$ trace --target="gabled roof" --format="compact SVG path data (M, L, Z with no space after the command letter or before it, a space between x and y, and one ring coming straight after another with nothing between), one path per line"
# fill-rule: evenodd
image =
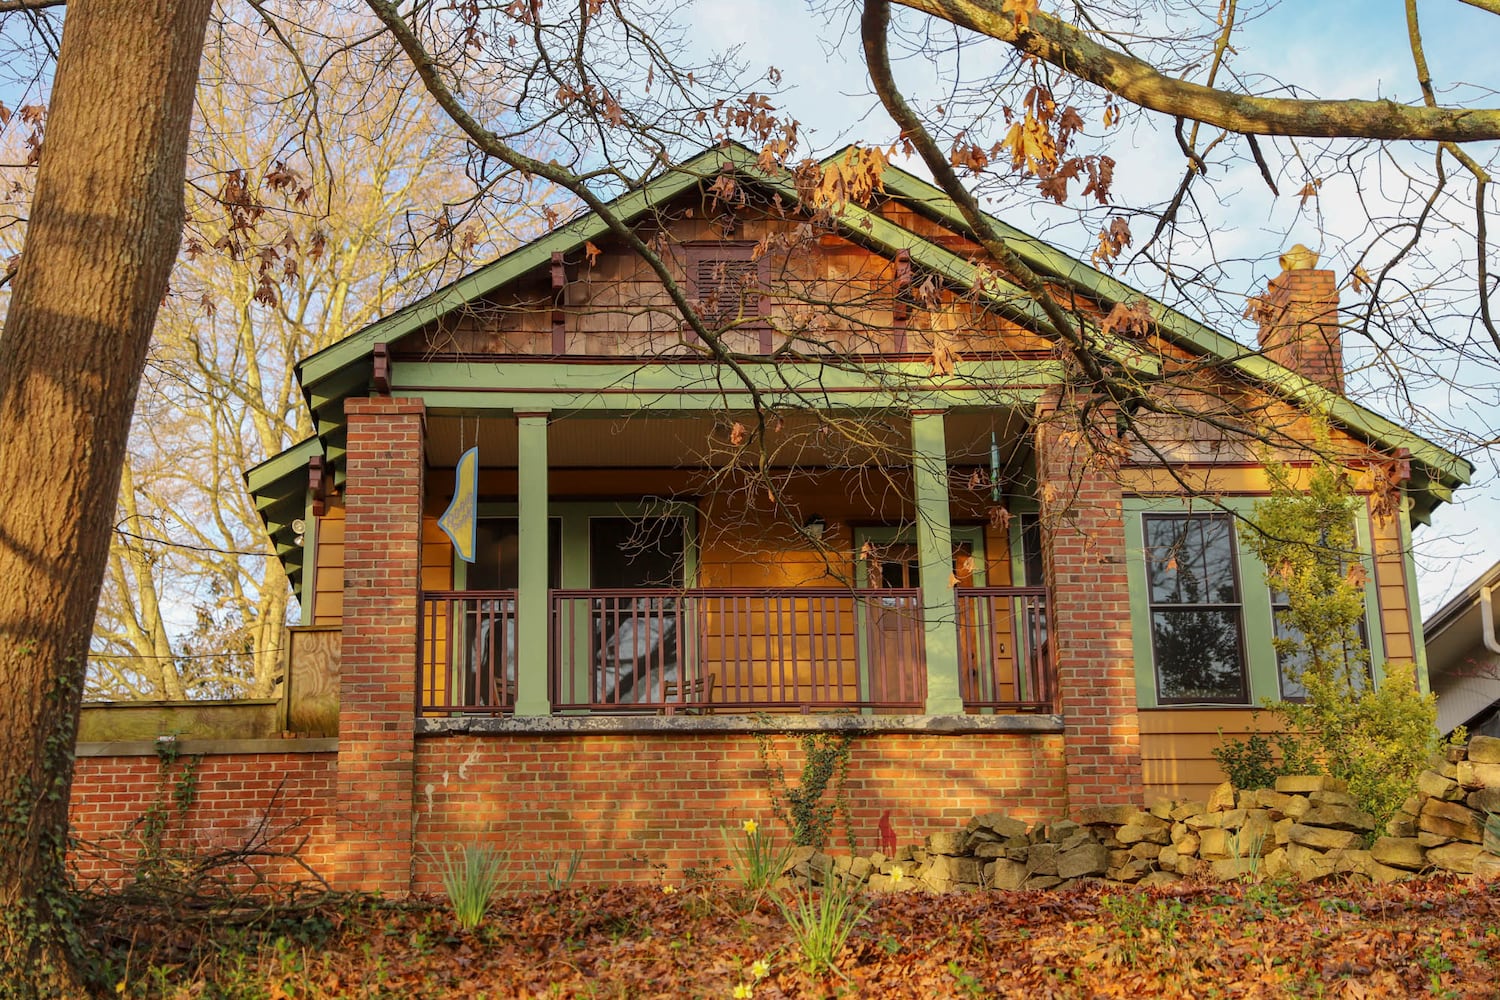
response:
M1120 302L1148 301L1162 337L1188 350L1221 362L1286 399L1326 415L1333 421L1386 450L1409 449L1414 462L1412 490L1421 497L1416 514L1423 520L1434 506L1449 499L1453 488L1468 482L1474 467L1461 457L1271 361L1256 352L999 219L989 218L1008 244L1032 269L1079 289L1106 310ZM343 400L369 390L375 346L392 342L549 264L553 253L577 254L589 242L609 235L609 224L595 212L587 212L539 239L530 242L301 361L296 371L314 418L316 438L294 446L304 465L308 453L324 454L339 474L343 450ZM1041 309L1023 290L953 252L872 211L850 203L834 214L845 238L891 257L905 250L916 267L964 290L979 288L995 311L1024 325L1041 326ZM704 150L638 189L612 200L610 210L627 225L729 169L780 196L785 204L799 203L796 189L787 171L762 171L753 152L737 143ZM973 235L954 204L934 186L892 165L883 173L884 192L960 235ZM288 530L285 522L272 523L268 509L288 507L291 496L273 497L292 486L280 460L292 456L290 450L246 474L273 537ZM1091 327L1086 331L1102 354L1130 370L1155 372L1160 361L1139 346ZM844 154L841 149L823 162L832 163Z

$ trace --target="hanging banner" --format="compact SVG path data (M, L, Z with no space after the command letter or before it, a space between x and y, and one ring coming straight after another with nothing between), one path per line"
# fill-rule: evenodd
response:
M475 562L478 471L478 449L476 445L463 453L455 468L455 483L452 501L438 521L439 527L448 535L460 559L468 563Z

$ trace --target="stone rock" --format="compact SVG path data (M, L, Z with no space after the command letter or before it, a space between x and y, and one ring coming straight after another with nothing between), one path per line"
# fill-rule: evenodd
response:
M983 859L991 859L1007 857L1010 849L1006 845L995 842L985 842L975 845L972 852L975 857Z
M1058 843L1059 853L1074 850L1086 844L1097 842L1095 837L1087 831L1079 831Z
M1445 777L1431 770L1425 770L1418 775L1417 786L1419 793L1430 798L1450 801L1460 799L1466 794L1456 781Z
M1195 877L1204 863L1193 857L1180 857L1177 865L1175 869L1176 874L1185 877Z
M1287 808L1294 797L1271 789L1261 789L1256 796L1256 802L1258 806L1269 811L1273 820L1278 820L1287 815Z
M1465 747L1455 746L1448 746L1443 749L1444 759L1451 763L1455 763L1467 759L1467 751Z
M1347 782L1325 775L1287 775L1276 778L1275 791L1290 794L1305 794L1317 791L1347 791Z
M1500 878L1500 857L1487 854L1482 854L1475 858L1473 865L1475 877L1487 880L1492 880Z
M1235 790L1233 785L1226 781L1217 786L1209 795L1206 806L1207 812L1218 812L1235 809Z
M1131 856L1129 851L1121 849L1108 849L1108 867L1112 869L1119 868L1129 863Z
M1375 818L1368 813L1344 804L1330 804L1315 805L1300 819L1301 824L1307 826L1317 826L1348 831L1367 832L1375 830Z
M1179 876L1168 871L1159 870L1145 874L1139 884L1148 887L1163 887L1175 884L1181 880Z
M1500 787L1500 764L1484 763L1465 761L1456 765L1456 781L1466 789L1489 788Z
M1220 829L1224 828L1224 817L1238 814L1243 815L1242 809L1232 811L1208 812L1187 818L1184 823L1188 828L1195 830Z
M1478 789L1469 794L1465 800L1467 805L1481 813L1500 813L1500 786Z
M862 880L868 878L874 869L874 867L869 859L862 857L856 857L851 862L849 868L849 874L855 878Z
M1027 861L1029 873L1034 876L1055 876L1057 872L1057 857L1058 853L1056 845L1050 844L1037 844L1032 846Z
M1482 841L1483 851L1493 855L1500 856L1500 820L1493 820L1485 823Z
M979 828L989 830L1002 839L1026 836L1030 829L1028 823L997 813L992 813L979 817Z
M1477 844L1483 840L1483 824L1479 815L1460 802L1450 802L1429 798L1418 819L1418 827L1420 831Z
M1419 831L1417 834L1418 843L1426 849L1438 847L1453 842L1453 838L1425 831Z
M1414 838L1381 837L1376 840L1371 848L1371 856L1376 862L1384 865L1417 872L1426 866L1425 852L1419 842Z
M1059 855L1057 859L1057 874L1063 879L1092 875L1102 875L1109 867L1109 850L1100 844L1087 844L1078 848Z
M1287 851L1282 848L1277 848L1261 859L1261 873L1268 878L1280 878L1288 872Z
M1198 855L1201 845L1201 838L1193 834L1188 834L1174 844L1180 856L1191 857Z
M1154 860L1158 858L1164 849L1160 844L1142 841L1135 844L1129 849L1129 857L1133 860Z
M1213 861L1228 858L1232 856L1231 842L1229 833L1222 829L1215 828L1201 831L1201 841L1198 852L1199 856L1205 860Z
M1414 817L1398 813L1387 823L1385 831L1388 836L1399 838L1414 838L1417 834L1416 821Z
M950 877L954 883L970 885L979 885L983 883L982 860L971 857L947 858Z
M1325 790L1310 793L1307 797L1313 807L1337 806L1357 808L1357 800L1351 795L1345 792Z
M1176 822L1181 822L1190 816L1199 814L1206 811L1206 803L1194 801L1186 801L1176 806L1172 811L1170 818Z
M1020 888L1027 879L1028 873L1026 865L1016 862L1005 860L997 860L993 868L986 877L985 884L992 888L1000 889L1013 890Z
M1473 874L1478 860L1484 851L1478 844L1454 843L1431 849L1427 853L1427 859L1430 864L1443 870L1463 874Z
M1180 855L1175 847L1169 846L1161 849L1156 860L1161 868L1170 870L1176 867Z
M1061 820L1049 825L1047 832L1047 839L1054 844L1061 844L1082 830L1080 824L1067 820Z
M1410 878L1412 873L1399 867L1395 867L1384 864L1372 858L1365 868L1365 873L1376 883L1385 884Z
M1291 817L1286 817L1274 823L1273 830L1273 836L1276 844L1283 847L1290 843L1290 831L1296 821Z
M1500 764L1500 738L1481 735L1471 736L1467 749L1467 757L1470 762L1493 764Z
M1293 844L1324 851L1349 849L1360 842L1360 837L1352 831L1337 830L1294 824L1289 831L1289 838Z
M1127 805L1111 806L1100 805L1084 807L1074 812L1077 823L1088 826L1101 825L1119 826L1125 824L1131 815L1138 811L1135 807Z
M1211 871L1214 878L1220 881L1231 881L1249 878L1257 874L1261 867L1261 858L1235 858L1218 860L1211 862Z
M926 839L926 846L929 852L941 855L957 855L962 853L965 845L966 834L959 831L943 831L930 834Z
M1171 800L1163 798L1156 798L1149 806L1147 811L1151 816L1164 821L1172 820L1172 811L1174 806Z
M1335 864L1321 852L1295 842L1286 849L1287 870L1296 880L1309 882L1335 874Z
M1348 850L1330 851L1326 856L1334 865L1335 872L1342 874L1354 873L1365 874L1372 861L1370 852L1363 849L1350 849Z
M1051 889L1059 886L1063 884L1063 879L1055 876L1043 876L1039 875L1030 878L1022 884L1021 888L1025 890L1032 890Z
M1152 827L1133 825L1127 825L1119 829L1114 836L1122 845L1131 845L1145 842L1156 845L1163 845L1171 842L1170 829L1164 825L1157 825Z

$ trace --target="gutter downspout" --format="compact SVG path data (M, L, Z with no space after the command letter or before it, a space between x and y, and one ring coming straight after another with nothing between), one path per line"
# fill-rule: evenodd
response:
M1500 637L1496 634L1492 595L1493 587L1483 587L1480 592L1480 603L1483 637L1486 648L1492 652L1500 654Z

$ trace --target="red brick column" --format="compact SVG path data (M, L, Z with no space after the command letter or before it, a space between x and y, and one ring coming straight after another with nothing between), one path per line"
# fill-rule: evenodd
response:
M1069 814L1091 807L1142 803L1143 789L1121 488L1113 462L1096 447L1113 437L1112 427L1093 439L1080 424L1076 407L1053 399L1039 405L1035 436L1044 557L1049 590L1050 638L1065 725L1064 746Z
M420 580L422 499L424 482L424 404L418 400L379 398L351 398L345 405L348 433L345 496L345 565L337 797L337 843L333 873L337 888L406 893L411 885L414 760L414 708Z

